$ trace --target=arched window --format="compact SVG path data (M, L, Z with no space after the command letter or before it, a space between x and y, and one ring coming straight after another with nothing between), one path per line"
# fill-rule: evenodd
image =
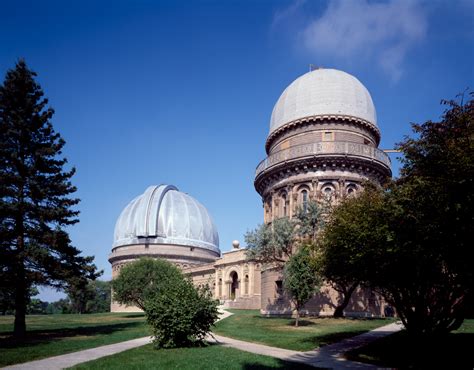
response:
M302 197L302 207L304 212L307 212L308 204L308 192L305 188L301 193Z
M348 186L346 190L348 196L352 196L355 195L356 191L356 187L352 184Z
M331 183L327 183L323 185L322 190L323 197L329 200L332 199L335 193L335 190L332 184Z

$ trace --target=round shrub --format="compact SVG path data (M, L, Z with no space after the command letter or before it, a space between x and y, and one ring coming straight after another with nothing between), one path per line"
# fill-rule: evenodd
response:
M145 311L148 322L152 329L155 346L159 348L171 348L197 345L202 344L206 334L210 332L210 328L218 318L217 301L213 298L210 289L206 286L203 288L195 288L190 281L184 277L175 281L160 290L160 293L149 299L145 303Z

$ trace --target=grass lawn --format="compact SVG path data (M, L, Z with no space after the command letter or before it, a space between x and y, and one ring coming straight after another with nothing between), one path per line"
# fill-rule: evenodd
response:
M294 327L294 320L289 318L270 318L261 316L259 310L229 310L233 315L217 323L213 331L218 334L242 340L259 343L281 348L302 351L306 351L350 337L393 322L391 319L353 319L345 318L341 319L327 318L303 318L300 322L300 327Z
M26 343L15 343L11 337L14 317L10 316L0 316L0 367L12 364L25 362L113 343L124 341L149 335L148 328L143 314L121 313L105 313L103 314L90 314L78 315L74 314L52 315L31 315L26 318L28 337Z
M379 340L359 349L350 352L346 354L347 359L363 362L369 362L383 367L398 368L427 368L450 369L474 369L474 358L472 351L474 348L474 319L470 319L465 321L459 330L454 331L444 338L439 338L428 340L413 339L409 337L405 331L400 332Z
M211 345L206 347L171 349L155 350L152 345L147 345L75 366L73 369L117 369L121 368L132 369L190 369L194 370L223 369L227 370L236 369L301 369L303 370L316 369L306 365L283 361L275 358L245 352L230 348L223 347L219 345Z

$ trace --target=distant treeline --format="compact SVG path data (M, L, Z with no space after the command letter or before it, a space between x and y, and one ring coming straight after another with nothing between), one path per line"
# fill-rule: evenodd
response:
M104 281L97 280L93 281L89 281L85 287L70 287L67 292L67 297L54 302L45 302L37 298L30 298L27 307L27 314L73 314L82 313L80 314L109 312L111 300L111 285L109 281ZM0 304L0 315L14 315L14 301L8 297L1 297ZM33 288L30 293L30 297L33 297L39 293L37 289Z

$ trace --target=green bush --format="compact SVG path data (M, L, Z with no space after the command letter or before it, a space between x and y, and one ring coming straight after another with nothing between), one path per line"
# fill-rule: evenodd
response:
M173 283L162 289L161 292L145 302L145 311L148 322L152 329L155 346L159 348L169 348L189 346L201 344L211 327L218 318L217 301L212 298L212 294L209 287L199 288L195 288L191 282L183 277L183 279L173 281Z

